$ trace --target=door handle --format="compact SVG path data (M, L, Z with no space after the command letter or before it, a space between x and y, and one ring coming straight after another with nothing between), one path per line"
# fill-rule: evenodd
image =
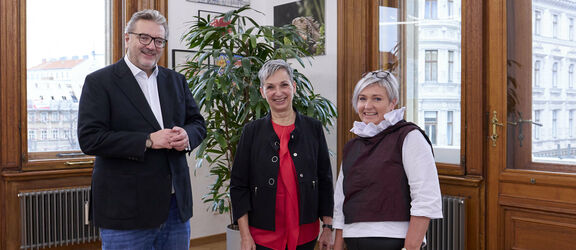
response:
M499 123L499 121L497 117L497 112L495 111L493 111L493 115L491 119L492 131L492 135L489 137L492 141L492 146L495 147L496 145L496 141L499 137L499 135L497 133L497 126L502 126L503 128L503 123Z

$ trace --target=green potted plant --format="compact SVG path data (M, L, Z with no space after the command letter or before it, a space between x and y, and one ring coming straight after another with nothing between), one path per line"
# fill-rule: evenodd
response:
M210 209L221 214L226 213L230 216L230 224L233 224L230 205L229 186L230 174L237 145L244 125L267 114L268 107L266 102L259 93L260 81L257 75L262 65L267 61L273 59L292 59L305 66L303 59L307 59L307 44L299 35L295 27L291 25L279 27L261 25L242 13L250 9L249 5L244 7L213 17L204 18L197 16L183 38L188 48L198 52L181 68L189 82L189 87L205 116L207 128L207 137L196 151L197 169L206 161L210 169L210 174L216 177L208 193L203 196L203 201L210 204ZM332 125L337 114L335 106L327 99L315 93L309 80L295 69L294 77L298 88L294 98L294 107L300 112L321 121L326 128Z

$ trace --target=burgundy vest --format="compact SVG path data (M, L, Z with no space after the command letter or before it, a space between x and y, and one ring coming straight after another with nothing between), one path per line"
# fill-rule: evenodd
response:
M402 159L402 147L406 135L413 130L418 129L430 143L424 132L415 124L402 120L374 136L366 138L358 137L351 140L344 146L342 168L344 174L343 189L345 197L343 208L346 224L361 222L404 221L409 221L410 217L411 200L408 180L404 170Z

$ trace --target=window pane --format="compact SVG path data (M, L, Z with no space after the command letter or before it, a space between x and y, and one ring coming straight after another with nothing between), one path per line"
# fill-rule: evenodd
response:
M553 38L557 38L558 36L558 15L553 15L552 18L553 22L552 27L553 34Z
M554 166L563 165L576 165L576 145L574 113L576 109L576 91L573 87L576 60L571 52L574 48L572 31L574 24L573 18L576 11L576 4L563 4L562 8L558 8L558 1L552 0L534 0L528 3L522 0L507 0L508 60L508 97L507 136L508 168L534 168L542 170L565 171ZM533 86L522 83L533 81ZM525 26L533 20L532 27ZM531 64L533 68L523 66Z
M461 128L461 9L462 0L444 1L417 1L418 5L409 0L391 1L381 0L379 10L380 24L379 35L380 51L379 64L381 69L389 69L396 74L401 84L400 105L407 107L406 119L416 123L425 130L433 143L436 161L444 163L460 164Z
M534 16L535 16L534 31L535 35L540 35L541 31L541 12L539 11L535 11Z
M110 17L109 10L110 0L27 0L26 9L27 89L28 135L28 150L32 159L35 152L47 152L78 151L79 147L76 134L78 103L85 76L90 73L106 65L110 60L108 25ZM40 137L37 136L35 131L40 131Z

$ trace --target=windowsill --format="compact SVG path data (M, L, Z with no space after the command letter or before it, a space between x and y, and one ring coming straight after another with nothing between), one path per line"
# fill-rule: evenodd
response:
M557 87L553 87L551 88L550 89L550 94L559 95L561 94L562 91L563 90Z
M544 88L540 87L533 87L532 91L534 95L535 94L543 94L544 92Z

